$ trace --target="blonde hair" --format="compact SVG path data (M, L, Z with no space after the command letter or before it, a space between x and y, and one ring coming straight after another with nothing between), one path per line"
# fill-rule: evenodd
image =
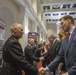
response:
M67 33L63 31L65 30L60 30L58 34L59 36L59 40L60 42L65 38L66 34Z

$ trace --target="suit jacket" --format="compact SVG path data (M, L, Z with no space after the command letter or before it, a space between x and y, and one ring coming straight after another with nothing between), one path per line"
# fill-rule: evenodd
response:
M32 47L33 55L34 53L37 49L37 45L35 43Z
M29 63L33 65L33 61L35 61L39 62L39 58L35 57L32 50L32 46L28 44L25 48L24 51L25 58Z
M40 56L41 58L41 48L40 50L39 48L35 50L34 55L39 58Z
M56 56L57 55L60 48L60 42L57 40L56 39L54 43L53 43L48 51L48 52L45 56L44 55L45 59L49 56L50 56L50 62L53 61Z
M3 64L1 74L4 75L22 75L21 72L23 70L27 72L31 75L32 75L32 71L35 75L37 75L37 69L33 68L35 67L33 66L28 62L26 61L24 56L23 55L22 47L21 47L20 43L19 43L17 38L16 37L12 35L12 36L8 38L8 39L5 43L3 47Z
M75 75L76 73L76 28L75 28L72 34L69 42L68 43L68 38L66 37L62 42L62 44L59 52L57 56L52 63L49 64L48 67L51 71L52 70L56 68L60 61L60 60L64 58L65 60L66 69L69 75Z

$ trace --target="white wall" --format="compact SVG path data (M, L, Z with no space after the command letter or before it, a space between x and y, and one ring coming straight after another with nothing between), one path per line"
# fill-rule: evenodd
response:
M4 40L6 40L10 35L10 27L14 22L18 22L19 11L19 7L12 1L14 0L0 0L0 17L6 24L5 31L5 35Z
M48 24L47 27L47 34L51 35L49 34L55 34L56 36L57 32L57 25L55 24Z

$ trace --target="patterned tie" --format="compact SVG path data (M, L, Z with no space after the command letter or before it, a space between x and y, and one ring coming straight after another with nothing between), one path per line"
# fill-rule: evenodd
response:
M68 33L68 41L70 41L70 33Z

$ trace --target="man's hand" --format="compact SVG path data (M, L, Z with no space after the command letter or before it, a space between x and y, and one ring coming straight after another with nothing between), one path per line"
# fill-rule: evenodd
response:
M44 75L46 73L47 69L42 67L38 70L38 71L40 75Z
M42 67L38 69L38 71L39 75L42 75L43 67Z
M39 57L40 61L44 60L44 57L40 57L40 59Z
M67 75L67 73L63 73L65 74L61 74L63 75Z
M60 70L58 70L58 75L62 75L62 71Z

